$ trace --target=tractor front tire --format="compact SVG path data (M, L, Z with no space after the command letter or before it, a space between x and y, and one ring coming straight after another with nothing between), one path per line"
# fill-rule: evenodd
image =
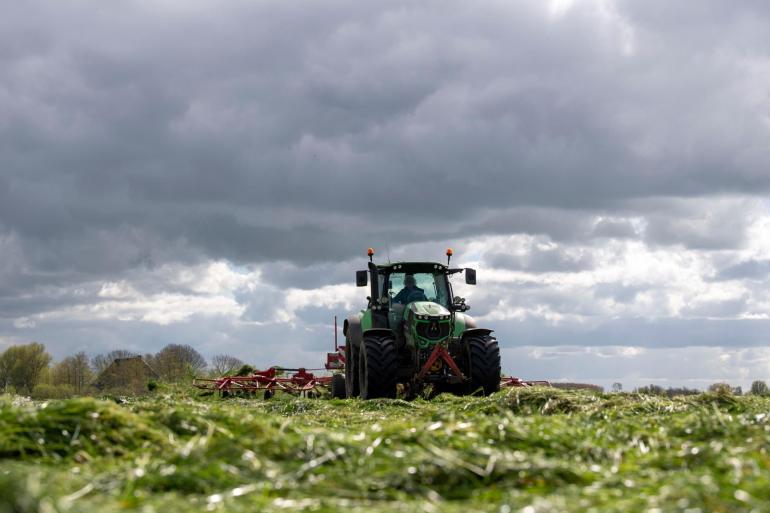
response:
M501 368L500 352L497 340L490 336L470 336L466 341L465 349L470 381L468 393L473 394L481 390L484 395L489 395L500 390Z
M343 399L347 397L346 388L346 380L344 375L340 374L333 374L331 382L331 394L332 398L339 399Z
M358 367L359 351L355 349L351 341L347 338L345 346L345 386L347 398L354 398L360 396L359 374Z
M358 365L359 371L360 394L362 399L385 398L395 398L397 390L397 367L398 357L395 338L390 336L364 336L361 346Z

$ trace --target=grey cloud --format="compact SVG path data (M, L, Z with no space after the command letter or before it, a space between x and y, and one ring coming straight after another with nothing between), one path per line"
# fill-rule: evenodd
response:
M556 346L566 344L584 346L617 345L666 348L692 346L696 345L720 347L763 347L770 344L770 321L758 319L682 319L678 318L646 319L623 318L603 321L598 324L582 325L575 323L555 325L542 320L512 321L496 321L496 331L503 346L535 345L540 346Z
M604 298L609 298L618 303L632 303L640 292L643 292L647 288L639 286L631 286L613 282L601 282L593 285L593 293L595 297Z
M770 260L763 260L752 259L734 264L720 270L716 275L716 279L721 280L765 280L770 274Z
M620 238L637 238L639 233L630 220L626 219L613 219L603 218L596 223L591 234L593 237Z
M726 300L711 301L696 305L689 305L680 312L680 315L687 318L729 318L733 319L737 317L748 310L748 304L751 298L750 294L745 294L740 297Z
M720 216L708 219L679 218L655 214L648 217L648 223L645 233L645 238L651 243L668 245L681 244L686 247L701 249L726 249L739 248L744 245L746 238L747 218L739 216Z
M305 289L313 289L332 284L347 283L351 284L355 282L354 271L366 268L363 248L356 248L360 256L359 260L347 260L340 262L317 264L311 264L300 266L285 262L279 262L267 263L261 266L261 275L265 281L279 288L287 288L291 287Z
M593 269L594 263L591 253L580 252L573 254L569 253L558 247L542 249L534 245L526 254L522 255L497 252L487 254L484 259L486 264L492 267L499 268L539 273L544 272L576 272Z
M17 200L0 209L5 227L57 254L57 239L91 239L96 246L112 244L89 235L91 229L112 230L127 227L154 236L185 241L209 255L242 261L303 260L292 240L310 236L319 258L334 259L353 249L349 230L365 219L376 237L394 226L392 244L416 241L428 227L441 230L450 208L455 221L517 207L613 209L629 198L766 191L770 183L757 158L742 150L747 142L763 140L767 134L752 98L737 94L752 85L741 80L740 65L723 62L721 54L765 55L764 36L744 35L739 48L722 38L719 46L703 45L705 56L697 68L682 65L683 49L664 53L660 40L706 39L710 31L656 24L655 9L620 4L617 19L598 23L589 4L574 7L556 24L542 2L523 3L514 12L499 4L470 13L454 3L405 4L339 3L324 7L235 3L200 16L177 17L134 2L112 7L121 14L44 2L5 9L12 30L0 80L8 87L2 105L9 121L0 127L6 186ZM310 222L266 226L252 208L287 207L311 217L317 212L339 214L336 226ZM494 214L476 228L476 233L537 229L520 220L494 221ZM718 126L737 116L747 120L747 132L727 140ZM651 238L669 242L688 227L666 228L664 221L651 223ZM634 28L634 54L622 53L623 22ZM719 243L697 230L688 237L707 248ZM730 16L723 32L745 28L745 20ZM96 247L92 258L77 258L94 267L105 258ZM714 111L714 98L731 99L729 109ZM541 230L557 231L560 223L550 223Z

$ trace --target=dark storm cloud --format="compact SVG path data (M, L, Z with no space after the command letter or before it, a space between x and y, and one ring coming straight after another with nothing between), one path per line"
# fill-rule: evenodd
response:
M241 262L284 260L307 263L309 246L315 259L334 260L381 239L396 244L461 236L444 223L472 225L473 234L539 230L557 238L568 233L573 211L615 211L631 198L767 192L770 180L765 170L768 128L761 117L767 102L761 64L768 54L767 13L760 6L711 3L705 8L674 12L683 22L671 23L667 2L620 3L616 12L582 3L554 18L545 2L490 3L471 9L463 4L334 2L322 5L236 2L222 5L127 2L100 9L90 4L6 3L0 35L0 166L0 225L20 238L25 257L35 268L114 273L150 262L223 257ZM731 226L716 233L653 219L647 233L653 241L712 248L739 243ZM622 225L598 225L596 236L634 235ZM556 213L537 228L528 223L544 207ZM164 251L157 240L168 241L177 251ZM523 213L519 219L504 216L513 208ZM282 219L279 210L294 213Z

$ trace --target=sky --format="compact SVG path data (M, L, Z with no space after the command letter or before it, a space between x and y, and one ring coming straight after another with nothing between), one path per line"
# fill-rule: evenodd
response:
M31 341L44 343L56 360L81 350L93 355L120 348L148 354L170 343L190 344L207 357L226 352L256 365L318 366L333 343L333 322L365 306L365 290L355 288L354 272L366 266L366 247L375 247L377 260L443 260L446 247L454 248L453 263L478 269L478 286L455 285L480 325L494 329L502 347L503 371L524 378L612 384L703 387L720 380L747 387L753 379L770 379L770 6L760 1L501 0L470 3L452 0L287 2L283 1L0 1L0 348Z

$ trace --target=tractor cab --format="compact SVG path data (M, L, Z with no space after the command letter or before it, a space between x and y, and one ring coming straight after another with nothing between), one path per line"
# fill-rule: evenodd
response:
M465 283L476 285L476 271L470 268L451 268L447 265L433 262L399 262L379 265L370 262L368 270L358 271L356 277L357 286L361 287L369 285L372 293L367 297L368 303L367 308L383 313L388 312L388 317L394 320L402 318L398 314L404 312L409 304L415 302L429 302L434 303L450 311L464 311L469 309L462 298L453 298L449 276L465 272Z

